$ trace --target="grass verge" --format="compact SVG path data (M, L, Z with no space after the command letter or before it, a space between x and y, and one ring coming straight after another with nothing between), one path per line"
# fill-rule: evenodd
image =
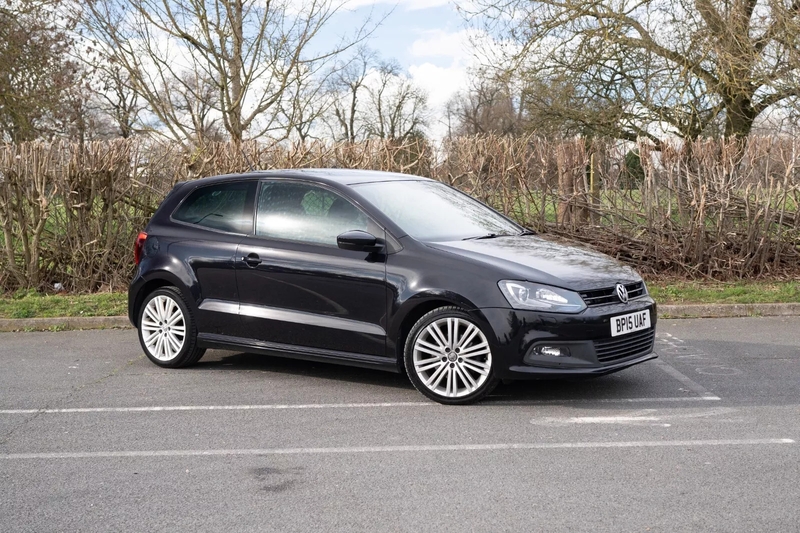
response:
M762 281L723 283L709 282L664 281L648 282L648 289L655 300L660 304L745 304L768 303L800 303L800 281Z
M127 314L127 293L107 293L64 295L45 295L33 292L20 292L15 294L0 297L0 318L36 318L59 317L104 316L118 316Z
M776 303L800 303L800 281L771 281L726 283L659 280L648 282L648 289L659 304L709 304L720 303L729 304ZM122 316L127 314L127 293L108 293L65 295L44 295L33 292L22 292L12 295L0 296L0 318L76 317L85 316Z

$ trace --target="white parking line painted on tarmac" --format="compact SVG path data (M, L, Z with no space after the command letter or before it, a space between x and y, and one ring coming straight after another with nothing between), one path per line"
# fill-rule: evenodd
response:
M110 407L73 408L51 409L47 408L37 409L0 409L0 414L14 415L23 414L66 414L120 412L159 412L182 411L271 410L306 409L386 408L397 407L414 407L439 406L432 402L384 402L382 403L343 403L321 404L285 404L239 405L172 406ZM709 396L618 398L571 398L547 400L506 400L499 397L490 397L482 402L483 406L523 406L548 405L568 403L629 403L719 401L719 397L711 395Z
M537 425L550 425L555 426L591 424L633 424L655 422L661 421L661 417L651 416L624 416L603 416L581 417L546 417L539 419L532 419L531 423ZM669 424L657 424L660 425L669 426Z
M665 372L685 385L690 390L696 393L702 398L710 400L720 400L719 396L715 395L687 376L679 371L671 365L660 359L658 359L653 362Z
M227 405L183 406L152 406L130 407L97 407L50 409L46 408L40 409L8 409L0 410L0 414L70 414L74 413L155 412L181 411L252 410L318 409L366 408L403 407L424 407L438 404L423 402L383 402L381 403L341 403L319 404L275 404L253 405Z
M722 398L713 395L708 397L698 396L672 397L652 397L630 398L575 398L544 400L500 400L495 397L490 397L482 402L482 405L506 405L515 406L556 405L568 403L578 403L599 404L622 403L673 402L687 402L718 401Z
M786 438L772 439L706 440L590 442L538 443L457 444L451 445L417 445L305 448L239 449L193 450L114 451L82 452L25 453L0 454L0 460L125 458L148 457L244 456L275 455L313 455L416 452L446 452L570 449L627 448L654 447L698 447L721 446L741 446L794 444L795 440Z
M672 412L656 409L641 409L621 414L613 415L557 417L538 417L531 420L530 424L549 426L562 426L588 424L603 424L652 425L670 428L672 424L666 422L683 421L690 419L718 417L726 417L721 420L731 421L730 415L736 414L737 409L726 407L719 408L703 409L699 411L693 410L689 412Z
M162 412L199 411L274 410L312 409L384 408L411 407L435 407L440 405L433 402L381 402L379 403L341 403L319 404L284 404L238 405L160 406L113 407L62 408L0 409L0 415L48 414L117 413ZM719 401L719 397L712 395L708 397L701 396L638 398L572 398L548 400L508 400L497 397L490 397L481 404L485 406L529 406L571 403L627 403Z

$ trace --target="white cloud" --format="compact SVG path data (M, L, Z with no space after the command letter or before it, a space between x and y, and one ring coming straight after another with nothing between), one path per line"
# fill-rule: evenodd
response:
M468 70L478 64L470 38L475 34L470 30L461 30L450 32L443 30L434 30L423 33L421 37L412 43L409 48L410 56L418 60L409 66L408 71L414 82L428 93L431 118L429 129L430 137L437 141L442 139L447 133L445 106L455 94L466 89L468 82Z
M409 68L409 72L414 82L428 93L430 106L434 108L443 107L454 94L466 87L467 79L467 69L462 66L440 67L427 62L419 65L413 65Z
M473 32L468 30L460 30L453 32L441 30L434 30L423 33L422 37L414 41L409 48L410 56L420 61L409 66L409 72L417 83L428 90L430 99L432 105L442 105L456 92L464 87L467 80L467 72L470 67L477 66L478 62L472 46L471 39Z
M429 105L431 112L431 118L428 129L429 136L436 142L442 139L447 135L447 129L445 107L448 101L458 92L466 88L467 80L467 67L456 65L448 67L440 67L428 62L417 65L412 65L409 69L410 76L416 84L427 92L429 99Z
M500 66L504 61L504 56L518 49L517 45L508 41L498 41L485 32L475 29L462 29L457 31L431 30L422 33L422 37L413 42L409 48L409 52L412 57L425 58L450 58L451 63L467 66L490 65Z
M454 32L449 32L442 30L432 30L424 33L422 38L418 39L412 43L409 49L410 53L413 57L418 57L422 58L431 57L450 57L453 62L464 63L471 62L474 55L472 51L472 46L470 42L470 35L473 33L468 30L461 30Z

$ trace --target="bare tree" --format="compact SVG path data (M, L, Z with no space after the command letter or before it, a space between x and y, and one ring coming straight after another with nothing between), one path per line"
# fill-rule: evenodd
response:
M188 136L188 140L199 147L207 142L218 142L224 140L224 131L222 127L220 113L216 110L220 109L219 94L213 81L192 71L187 71L180 74L179 78L168 78L161 92L161 101L163 106L169 106L171 115L179 119Z
M330 110L327 123L335 139L350 142L354 142L368 138L377 138L395 141L403 141L413 137L421 137L429 119L426 94L403 73L397 63L382 61L375 52L366 48L360 48L355 56L347 63L338 67L329 84Z
M332 129L335 139L353 142L363 137L363 124L360 119L361 111L359 104L360 98L366 90L365 83L369 74L377 65L378 58L375 52L365 47L359 47L356 55L343 65L339 66L330 79L329 92L331 99L331 110L334 117Z
M516 95L508 82L502 79L487 77L482 72L475 72L472 78L470 87L454 96L447 104L447 112L449 116L449 135L470 135L483 134L518 135L528 128L528 122L524 114L520 96Z
M132 89L130 74L118 64L110 64L97 70L95 77L94 90L96 97L98 111L107 116L115 126L118 136L122 138L129 138L136 132L144 106L137 92Z
M71 60L67 54L73 44L69 33L73 22L60 11L61 4L60 0L17 0L0 7L0 138L5 141L18 142L56 134L58 117L69 112L69 105L65 105L67 93L79 85L82 73L77 63Z
M58 136L76 142L82 146L87 142L96 140L109 138L109 123L106 116L97 111L95 96L88 81L89 74L84 72L75 85L64 90L61 94L59 107L51 116L48 122L51 132L50 137Z
M288 136L296 139L301 142L317 137L315 127L326 112L330 104L330 100L327 96L326 88L329 77L334 71L326 73L314 72L302 65L298 65L292 80L287 89L287 97L283 98L280 105L281 122L285 125Z
M423 136L422 131L428 122L427 95L409 79L400 72L399 65L395 62L384 62L379 65L377 73L377 83L367 86L368 100L368 107L365 119L368 136L397 141L403 141L415 137Z
M800 94L800 0L543 0L539 1L509 0L500 3L478 0L479 12L494 35L514 44L506 47L510 69L522 74L532 88L556 80L554 106L539 89L530 91L526 105L590 130L627 139L645 136L657 141L658 131L672 131L687 139L718 132L730 137L745 138L757 117L774 105L796 100Z
M271 132L286 136L290 130L280 121L286 98L292 96L291 86L303 80L308 80L340 53L366 37L369 33L368 22L355 29L354 33L331 48L322 50L316 45L318 33L343 6L340 0L310 0L298 2L290 0L186 0L92 0L86 4L84 22L86 32L99 43L99 48L128 72L133 87L172 136L179 139L191 138L193 125L189 128L181 119L180 110L163 98L163 88L181 86L184 94L195 95L194 80L204 79L212 83L216 94L215 108L227 135L237 145L247 136L254 138ZM297 74L301 69L305 73L301 79Z

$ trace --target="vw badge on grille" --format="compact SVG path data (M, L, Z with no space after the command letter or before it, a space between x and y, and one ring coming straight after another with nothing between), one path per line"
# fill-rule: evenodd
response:
M628 292L625 286L621 284L617 283L619 284L616 284L616 292L619 299L622 303L627 303L629 299Z

